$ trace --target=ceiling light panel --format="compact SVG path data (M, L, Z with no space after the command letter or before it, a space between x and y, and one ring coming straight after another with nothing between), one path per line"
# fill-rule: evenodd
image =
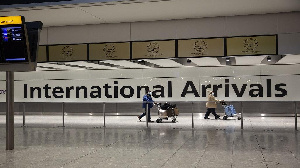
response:
M189 58L191 61L199 66L221 66L220 62L216 59L218 58L201 57L203 58Z
M80 67L84 67L88 69L112 69L112 67L103 65L96 64L96 63L82 61L78 61L76 62L67 62L66 64L75 66ZM115 69L114 67L113 69Z
M294 63L299 64L300 62L300 55L287 55L284 57L275 64L296 64Z
M183 65L176 62L170 59L144 59L145 61L159 66L160 67L184 67Z
M137 68L150 68L148 67L147 66L136 63L130 62L132 61L122 60L105 60L107 61L103 61L101 62L112 64L123 67L124 68L134 68L132 69Z
M267 56L263 55L261 56L237 56L235 57L236 61L236 65L256 65L260 64L262 60Z
M66 64L62 63L58 62L60 63L38 63L37 67L38 66L43 67L50 67L57 70L85 70L85 68L81 68L76 66L64 65Z

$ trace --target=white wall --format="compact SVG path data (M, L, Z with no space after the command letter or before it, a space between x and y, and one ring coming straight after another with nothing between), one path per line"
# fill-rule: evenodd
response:
M278 53L281 54L299 54L300 52L300 33L291 33L287 34L279 34L278 37Z

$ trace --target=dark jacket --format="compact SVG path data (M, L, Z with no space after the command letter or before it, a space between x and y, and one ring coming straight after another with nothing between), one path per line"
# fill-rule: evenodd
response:
M152 108L153 107L153 103L154 101L152 99L151 95L147 94L143 96L143 106L141 107L146 108L146 104L148 103L148 108Z

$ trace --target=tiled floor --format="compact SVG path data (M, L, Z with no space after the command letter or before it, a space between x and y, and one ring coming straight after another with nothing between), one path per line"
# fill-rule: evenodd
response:
M222 167L229 168L234 167L243 168L247 167L264 168L278 167L283 168L300 168L300 132L294 130L294 117L270 117L266 118L256 117L244 117L244 130L240 130L240 120L205 120L199 115L194 117L194 130L192 124L191 116L178 116L178 122L150 123L148 129L145 122L139 122L135 116L106 116L106 128L103 127L103 116L65 116L65 127L62 127L62 116L26 116L26 127L22 127L22 116L15 116L15 149L11 151L5 151L5 116L1 115L0 120L0 167L47 167L51 168L64 167L68 168L111 167L131 168L140 167L188 168L193 167Z

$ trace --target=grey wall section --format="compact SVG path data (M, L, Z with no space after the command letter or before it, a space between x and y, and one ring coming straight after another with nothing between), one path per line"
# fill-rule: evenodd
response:
M243 102L244 114L285 114L289 115L294 114L295 110L294 102ZM145 109L142 109L142 103L106 103L105 107L105 112L109 115L137 115L142 113ZM25 103L25 114L37 114L39 115L44 114L62 114L63 104L61 103ZM65 103L65 112L69 114L87 114L92 113L98 115L102 115L103 111L103 103ZM181 114L182 113L205 113L206 111L205 102L171 102L172 104L176 104ZM23 111L24 103L15 103L15 113L21 115ZM228 102L236 108L237 113L241 113L241 102ZM6 103L0 103L0 113L5 113L6 109ZM157 115L157 108L158 107L154 106L151 111L152 115L155 116ZM217 113L222 113L224 112L222 107L219 103L217 110ZM297 107L299 113L300 111L300 102L297 102Z
M40 33L40 42L39 40L40 45L44 45L48 44L48 28L43 28Z
M87 43L110 42L117 42L130 41L130 24L128 23L123 23L119 24L108 24L94 25L76 26L58 27L54 27L48 28L42 31L47 31L47 33L41 33L41 43L39 43L43 45L48 44L68 44ZM45 35L47 39L45 41Z
M299 54L300 52L300 33L292 33L290 34L279 34L278 37L278 53L281 54L287 54L285 53L294 54Z
M222 17L178 20L164 21L144 22L108 24L77 26L53 27L46 28L42 30L40 43L41 45L62 44L86 43L103 42L111 42L134 41L148 40L167 39L179 39L204 37L202 38L211 37L220 37L235 36L254 35L277 34L281 35L288 34L292 35L295 34L300 33L300 12L292 12L290 13L269 14L261 15L252 15L242 16ZM284 45L287 43L281 43L278 45Z

